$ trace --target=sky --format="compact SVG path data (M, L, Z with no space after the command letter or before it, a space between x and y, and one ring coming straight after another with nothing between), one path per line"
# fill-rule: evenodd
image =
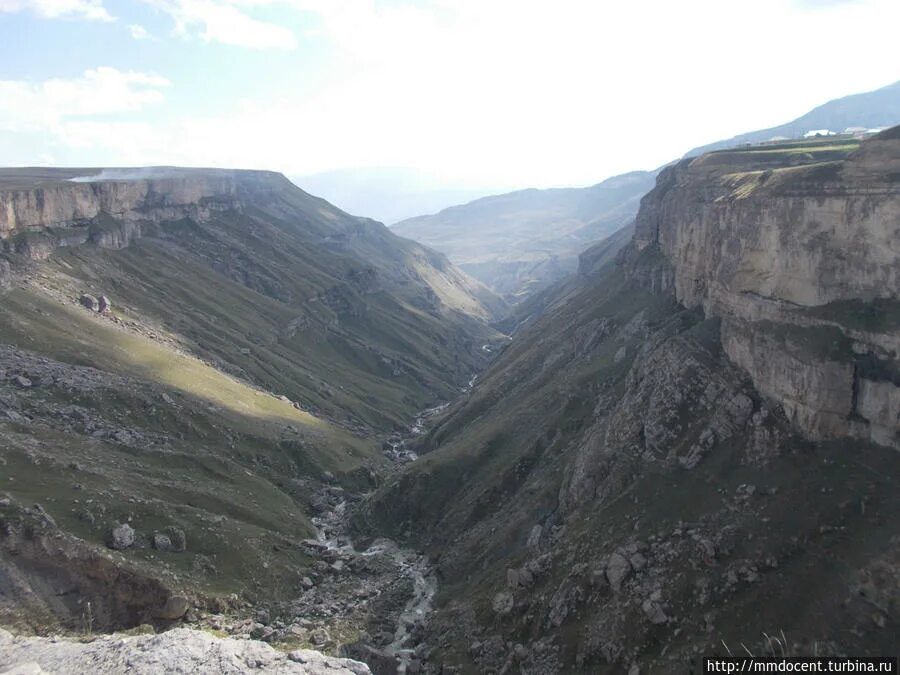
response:
M896 28L900 23L900 3L895 0L619 0L205 0L0 0L0 165L117 166L172 165L273 169L295 176L350 168L411 167L448 184L475 187L541 187L590 184L629 170L654 168L701 144L785 122L830 99L882 87L900 78Z

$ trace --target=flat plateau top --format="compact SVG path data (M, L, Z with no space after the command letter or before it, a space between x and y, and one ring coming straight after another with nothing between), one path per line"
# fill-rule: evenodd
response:
M75 179L79 182L133 181L159 179L183 178L189 176L206 176L210 177L233 176L237 174L272 174L272 172L210 168L161 167L130 167L110 168L94 167L86 168L14 167L0 168L0 190L24 190L64 183Z

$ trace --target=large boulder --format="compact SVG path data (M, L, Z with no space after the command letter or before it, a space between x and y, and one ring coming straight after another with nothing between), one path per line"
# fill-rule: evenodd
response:
M647 619L654 624L663 624L667 622L668 618L665 612L659 602L651 598L647 598L642 604L642 609Z
M606 572L607 578L613 591L618 592L621 588L622 584L632 571L631 563L620 552L616 552L611 555L607 565Z
M394 656L388 654L384 651L363 643L359 642L341 647L341 654L346 657L366 663L373 672L377 675L393 675L397 673L398 661ZM292 651L288 658L291 658Z
M95 312L99 311L99 303L98 299L94 296L89 294L83 294L79 299L80 304L91 311Z
M124 550L134 545L135 541L135 531L129 524L117 524L112 529L109 536L107 544L110 548L117 550Z
M22 375L18 375L13 378L14 385L20 388L26 389L32 387L33 383L30 379Z
M494 595L492 602L493 611L500 616L508 615L512 610L514 606L514 596L508 592L499 592Z
M167 552L172 550L172 543L170 537L164 534L158 533L154 533L152 540L153 548L161 552Z
M170 550L174 552L182 552L186 551L186 535L183 529L174 526L166 528L165 535L169 538L171 546Z
M190 602L184 595L173 595L168 598L163 606L154 612L154 617L158 619L171 620L176 620L182 618L190 608Z

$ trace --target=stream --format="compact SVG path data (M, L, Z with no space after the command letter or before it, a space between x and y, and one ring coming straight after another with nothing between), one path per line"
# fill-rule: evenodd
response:
M312 519L316 529L316 539L325 549L343 557L360 556L364 558L379 557L390 561L396 569L397 576L409 577L412 582L413 592L397 619L397 626L391 643L381 649L384 653L398 660L397 673L405 674L409 663L415 654L413 632L417 626L425 621L432 608L433 599L437 589L437 577L427 557L408 549L400 548L393 540L382 538L375 540L369 548L360 552L356 550L351 539L344 534L347 501L340 501L335 509Z
M391 642L379 648L382 653L397 660L397 673L405 675L411 662L417 655L415 633L426 620L431 611L438 584L436 573L427 557L412 550L399 547L397 543L387 538L376 539L366 550L357 551L348 533L348 500L343 497L333 497L342 493L342 489L329 486L324 488L323 498L326 502L330 496L333 503L311 519L315 529L315 547L339 560L373 559L392 568L394 579L403 578L411 581L412 593L396 618L396 627ZM384 445L386 455L399 465L417 460L416 452L406 447L405 438L400 437L387 440ZM446 403L423 411L416 417L408 432L411 437L419 436L424 433L427 420L444 411L450 404Z

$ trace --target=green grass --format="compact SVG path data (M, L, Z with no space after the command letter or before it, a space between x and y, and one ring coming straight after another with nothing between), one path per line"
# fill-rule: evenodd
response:
M53 282L64 293L75 296L82 288L109 295L122 316L152 324L181 343L183 348L211 362L226 364L228 369L274 393L284 394L323 415L340 418L351 417L380 429L403 426L421 409L455 393L452 379L467 380L474 364L485 358L476 347L463 346L469 337L461 326L410 305L394 294L381 292L364 295L344 287L355 312L340 315L316 297L342 283L334 277L346 263L294 244L282 250L252 238L228 245L228 237L245 237L241 223L223 219L213 231L186 221L165 226L180 247L147 238L121 251L99 251L88 246L59 252L46 266ZM209 267L210 259L198 260L182 246L240 267L241 284ZM381 357L403 363L406 376L395 376ZM288 332L288 325L301 316L306 327Z
M63 529L102 549L113 522L130 522L144 538L173 525L187 531L188 550L185 554L160 553L146 547L125 552L127 563L178 588L215 594L241 592L268 597L289 593L310 561L294 542L314 533L306 512L310 492L294 479L318 478L327 470L356 487L362 466L378 467L383 461L375 441L362 439L222 372L188 354L175 352L171 346L122 329L107 320L33 289L17 289L0 297L0 341L68 363L135 378L131 380L110 379L104 387L64 388L49 382L17 395L25 412L37 420L28 427L0 422L4 468L1 488L23 504L41 503ZM89 430L67 430L46 412L48 406L77 406L111 425L168 439L137 448L93 436ZM0 389L12 390L12 383L3 381ZM162 400L165 391L172 404Z
M758 155L777 154L801 154L838 153L846 154L859 148L859 142L845 142L832 142L812 143L773 145L760 145L748 148L733 149L719 152L727 152L731 154L739 154L746 153Z
M803 153L827 151L851 151L859 148L860 140L844 135L829 136L797 139L774 142L766 142L748 146L742 146L712 151L707 154L718 155L754 153L770 154L775 153Z
M320 419L294 408L291 404L250 386L213 368L194 357L174 350L149 338L126 331L73 305L62 304L39 292L17 289L0 298L0 312L5 316L0 331L0 340L77 364L88 365L113 373L129 374L182 392L228 409L236 414L262 420L298 424L315 429L324 429L328 425Z

